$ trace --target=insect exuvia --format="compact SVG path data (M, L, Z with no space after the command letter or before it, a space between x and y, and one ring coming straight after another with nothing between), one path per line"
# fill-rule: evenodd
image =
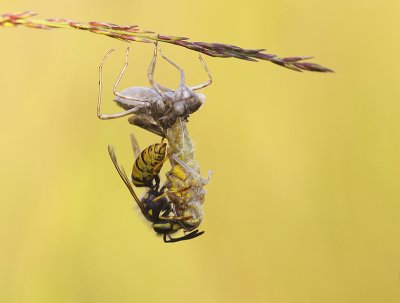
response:
M173 90L165 87L159 84L154 80L153 76L155 68L157 55L157 45L155 45L153 58L148 69L147 75L152 88L144 87L129 87L120 92L117 91L117 87L128 64L128 60L129 48L126 49L126 57L124 65L113 87L113 92L116 97L114 100L120 106L126 110L122 112L113 114L101 114L102 78L102 67L109 54L114 50L112 49L105 55L99 67L99 90L97 112L97 116L101 119L105 120L123 117L129 115L135 114L135 118L129 119L129 122L159 135L163 136L165 130L172 126L178 117L186 118L191 114L198 110L205 101L205 95L196 93L195 91L209 86L212 82L212 77L206 65L201 56L198 57L207 73L209 78L207 82L194 86L190 87L185 84L185 76L183 70L176 64L162 54L160 49L160 53L163 58L179 70L181 80L177 90Z
M186 126L186 121L179 117L172 127L167 130L166 136L170 145L169 152L169 158L172 168L166 173L167 181L165 185L167 189L166 193L173 204L178 215L185 216L191 216L191 219L184 222L186 228L190 230L199 226L203 218L202 207L201 207L204 202L206 191L203 187L208 183L211 173L210 171L207 179L201 177L199 165L194 158L193 145Z

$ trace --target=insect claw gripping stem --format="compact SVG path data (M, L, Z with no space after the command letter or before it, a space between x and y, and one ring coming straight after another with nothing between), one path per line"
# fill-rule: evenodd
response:
M205 70L208 76L209 80L206 82L202 84L195 86L190 87L193 91L201 89L206 87L212 84L212 76L208 68L201 55L200 53L199 55L199 59Z

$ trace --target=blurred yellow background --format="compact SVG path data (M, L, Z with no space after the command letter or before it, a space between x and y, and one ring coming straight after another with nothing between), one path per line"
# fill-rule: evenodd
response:
M204 57L214 78L214 84L203 91L209 101L190 119L189 128L196 145L196 156L204 175L211 168L213 174L204 206L205 218L201 228L207 232L196 240L165 245L132 205L131 196L120 180L107 154L107 144L113 144L125 168L129 170L133 161L128 134L134 132L143 147L160 139L126 123L126 118L101 122L96 116L98 65L109 48L116 48L104 67L104 112L120 111L112 102L112 86L123 63L126 44L103 36L72 30L47 31L22 28L0 29L1 98L0 217L0 303L58 302L254 302L295 303L400 302L400 165L399 38L399 1L221 1L77 1L15 0L1 5L1 13L22 10L36 10L41 18L71 18L82 21L98 20L124 24L132 24L164 34L187 36L195 41L222 42L249 48L267 48L268 52L282 56L315 55L313 61L334 69L336 74L298 73L267 62L253 63L239 60ZM129 69L119 88L147 85L146 70L152 55L152 44L132 44ZM207 79L195 52L163 44L163 52L185 69L188 84L197 84ZM178 86L178 72L160 60L156 72L157 81L173 88Z

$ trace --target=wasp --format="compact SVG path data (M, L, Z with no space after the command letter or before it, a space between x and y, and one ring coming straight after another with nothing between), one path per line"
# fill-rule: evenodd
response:
M162 142L151 145L145 149L141 153L135 137L132 133L131 138L132 144L136 158L132 170L131 179L133 184L137 187L141 187L158 188L160 183L159 173L163 164L166 159L167 144ZM155 181L155 184L152 183Z
M97 111L97 117L104 120L118 118L134 114L129 118L129 122L134 125L141 127L163 137L165 136L164 131L172 126L178 118L182 118L187 119L188 116L198 110L205 102L205 95L196 93L195 91L209 86L212 82L212 77L203 59L199 55L199 59L205 70L209 79L204 83L190 87L185 84L185 77L183 69L169 59L160 51L161 57L179 70L180 76L180 83L178 89L174 91L157 83L153 78L157 57L157 43L154 49L153 57L148 69L147 75L152 88L144 87L130 87L118 92L117 87L128 65L129 48L126 49L125 63L113 87L113 94L117 97L113 100L126 111L112 114L101 114L102 78L102 71L103 65L110 53L115 50L112 49L105 55L99 67L99 89Z
M167 139L171 145L169 146L167 157L168 157L172 167L166 174L167 180L163 186L162 192L156 199L163 197L167 197L173 207L175 214L183 218L180 222L181 226L187 231L195 230L202 221L203 216L202 207L206 193L204 186L208 183L211 173L207 179L201 177L199 165L194 159L193 144L191 140L186 126L186 122L179 118L170 129L167 130L166 135Z
M135 192L134 187L125 172L123 167L119 165L117 159L113 145L108 145L108 151L111 159L119 175L130 192L136 203L139 207L144 217L151 223L154 230L157 234L162 234L165 243L169 243L192 239L201 235L205 232L188 228L185 222L193 218L189 215L181 216L177 214L172 203L164 192L165 188L164 185L160 190L157 184L155 185L149 186L149 188L143 197L139 199ZM180 230L191 231L180 238L174 238L170 235ZM132 134L132 145L134 149L134 153L138 154L136 147L138 147L137 142ZM140 152L138 157L141 157L146 148L144 151Z

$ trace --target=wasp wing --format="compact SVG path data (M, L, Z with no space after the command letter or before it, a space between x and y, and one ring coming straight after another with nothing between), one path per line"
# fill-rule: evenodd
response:
M134 154L134 155L136 159L139 155L141 150L140 149L139 144L134 134L132 132L131 134L131 141L132 147Z
M143 213L144 213L144 209L143 205L137 196L131 183L125 172L123 167L119 166L115 152L114 147L110 145L108 147L108 152L113 163L118 173L125 184L129 190L131 194Z

